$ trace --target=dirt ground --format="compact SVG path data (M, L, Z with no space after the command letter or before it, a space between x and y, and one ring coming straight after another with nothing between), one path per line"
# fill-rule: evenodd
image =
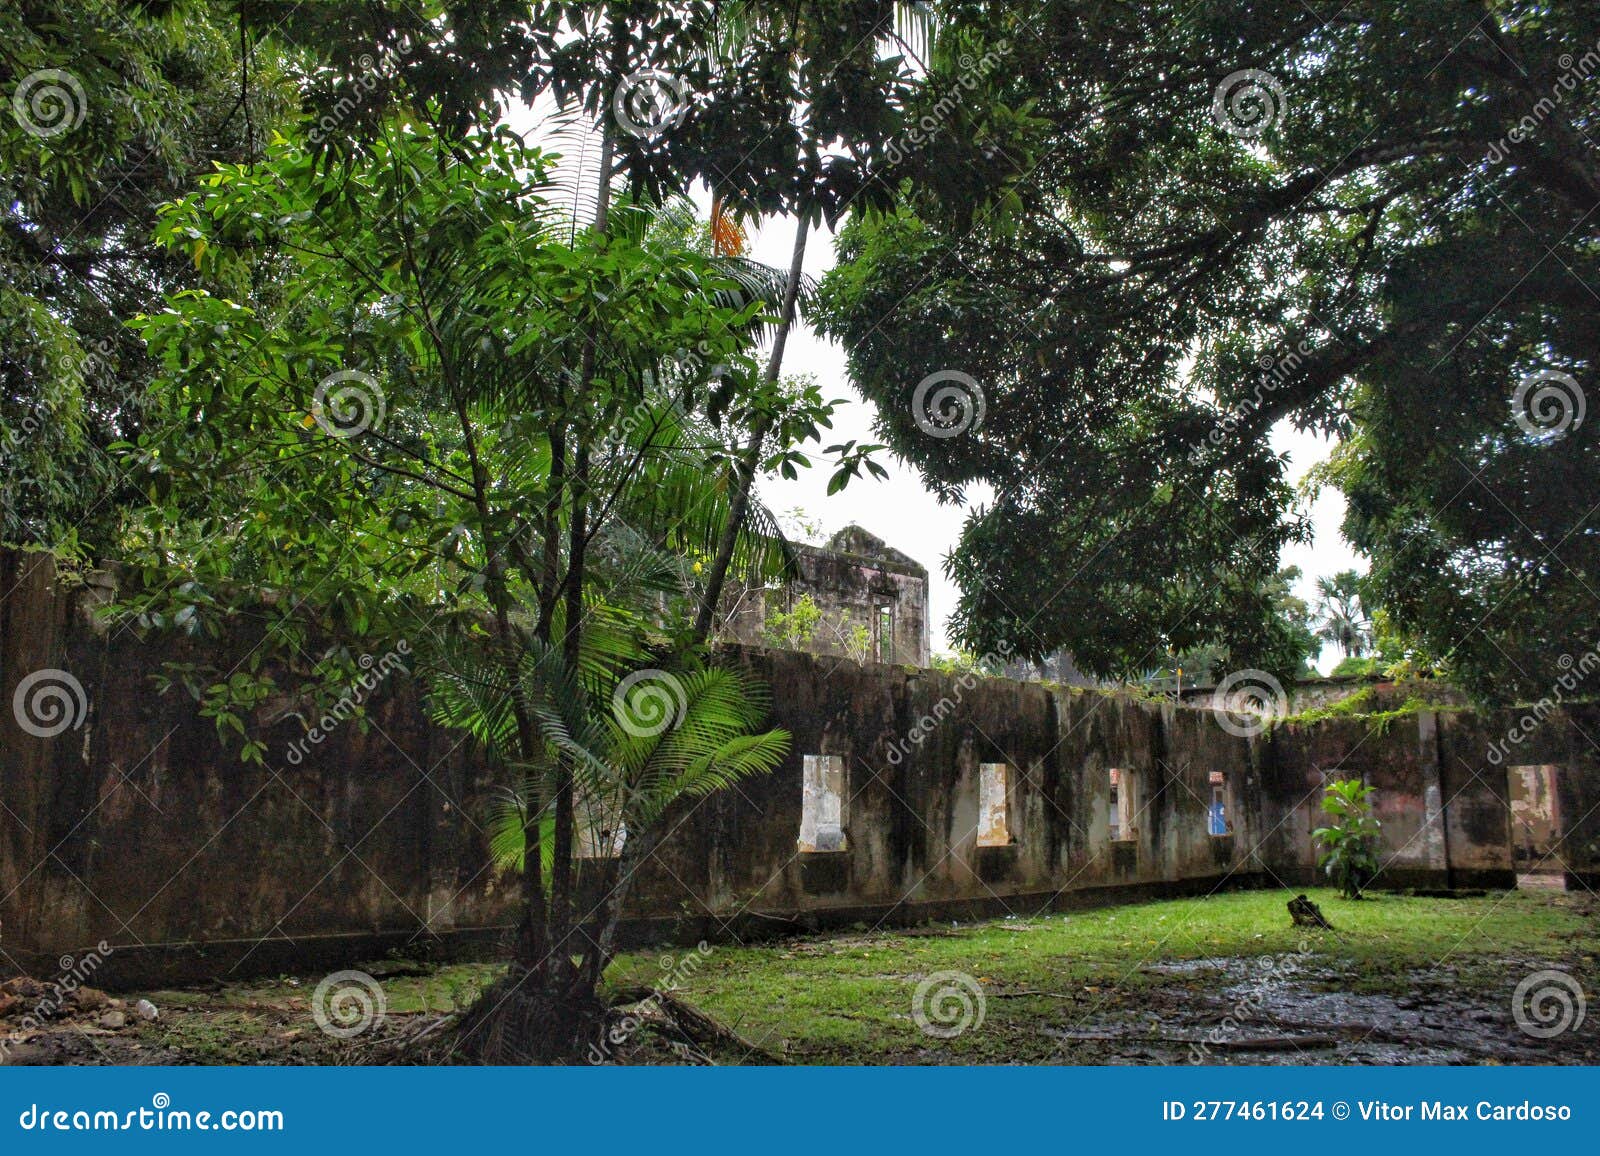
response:
M1333 924L1331 932L1292 927L1280 892L1249 892L1076 913L1024 914L985 923L850 932L750 946L672 948L622 957L607 976L618 1005L612 1039L590 1059L611 1063L1441 1064L1592 1064L1600 1061L1600 1013L1587 1008L1600 952L1600 905L1593 897L1542 888L1450 898L1384 895L1354 904L1325 891L1311 892ZM21 1064L289 1064L453 1062L453 1017L500 973L493 964L437 965L393 958L356 964L366 986L318 989L326 976L289 976L181 990L78 995L39 1027L23 1025L41 990L16 980L0 985L0 1044L5 1062ZM699 1009L727 1031L717 1039L685 1028L681 1007ZM630 1004L648 988L667 995Z

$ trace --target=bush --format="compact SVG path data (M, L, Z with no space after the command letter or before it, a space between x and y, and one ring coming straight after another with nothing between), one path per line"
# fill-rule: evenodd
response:
M1357 779L1347 779L1328 784L1321 802L1321 809L1333 818L1333 824L1313 830L1313 840L1322 848L1317 863L1339 887L1345 898L1360 899L1362 889L1376 874L1379 869L1376 847L1381 824L1373 815L1371 799L1374 789Z

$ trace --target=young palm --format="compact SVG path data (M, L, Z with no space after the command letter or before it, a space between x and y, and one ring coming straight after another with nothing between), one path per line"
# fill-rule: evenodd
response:
M569 668L557 647L525 638L514 685L503 675L504 665L475 661L471 650L447 656L428 676L430 712L437 723L471 732L521 777L519 787L505 793L490 813L491 852L499 865L521 871L531 843L549 863L554 854L552 802L561 768L572 776L582 828L575 834L597 850L618 853L617 879L595 910L573 922L566 939L551 945L550 958L530 967L518 962L497 991L487 994L463 1026L463 1036L489 1053L534 1059L569 1056L591 1041L601 1010L591 994L615 952L617 931L634 875L661 836L664 816L680 801L696 799L776 767L788 752L790 737L783 729L760 730L771 704L765 688L740 671L680 664L667 669L644 666L649 657L608 631L589 629L585 637L595 640L576 670ZM537 729L541 753L533 761L521 757L512 705L519 699ZM570 988L564 1006L546 999L547 984L525 983L530 973L548 965L562 970Z

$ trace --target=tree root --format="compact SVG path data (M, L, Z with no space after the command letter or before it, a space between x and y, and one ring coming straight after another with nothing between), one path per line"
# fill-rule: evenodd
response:
M656 989L649 989L641 1002L653 1002L687 1042L703 1053L710 1049L736 1052L743 1061L753 1060L758 1063L777 1066L785 1064L783 1059L751 1042L713 1017L670 994Z
M461 1018L455 1035L462 1054L476 1061L493 1064L575 1064L585 1062L603 1038L609 1010L594 997L575 997L567 993L545 991L532 977L512 973L493 984Z

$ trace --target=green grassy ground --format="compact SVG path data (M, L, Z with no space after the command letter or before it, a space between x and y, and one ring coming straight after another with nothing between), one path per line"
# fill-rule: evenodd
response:
M666 987L761 1049L756 1055L736 1046L707 1049L720 1064L774 1058L793 1063L1180 1063L1192 1058L1191 1045L1231 1018L1234 1044L1209 1056L1221 1062L1600 1062L1600 1013L1555 1041L1533 1040L1513 1023L1510 993L1520 978L1545 968L1561 969L1593 994L1600 946L1600 909L1588 895L1519 891L1456 899L1380 896L1354 903L1320 889L1310 893L1336 927L1333 932L1294 929L1281 891L1242 892L1066 914L895 930L870 929L744 947L674 948L624 955L607 974L608 988ZM161 1010L160 1020L102 1031L92 1019L57 1026L20 1047L26 1063L304 1063L441 1061L447 1014L467 1007L501 970L485 963L436 967L398 961L374 961L387 1013L370 1032L347 1042L319 1030L310 1008L319 975L145 993ZM680 1062L658 1017L616 1050L623 1063ZM927 980L932 994L918 1012L917 991Z
M1069 914L902 932L867 932L741 948L719 948L680 983L684 998L723 1020L746 1038L793 1060L824 1063L887 1062L926 1059L954 1062L1030 1061L1062 1056L1062 1040L1047 1029L1069 1030L1135 1015L1155 1006L1181 1013L1196 992L1219 985L1218 969L1166 970L1180 961L1239 961L1246 971L1263 969L1261 959L1293 960L1316 987L1405 996L1433 984L1498 1000L1512 960L1561 964L1593 976L1600 929L1586 902L1559 894L1497 893L1470 899L1412 898L1384 895L1353 903L1320 889L1310 893L1334 925L1335 932L1305 932L1290 925L1283 892L1242 892ZM926 1035L913 1016L913 999L920 979L943 970L972 975L985 997L984 1024L949 1040ZM637 954L618 961L610 975L618 984L659 982L661 961Z

